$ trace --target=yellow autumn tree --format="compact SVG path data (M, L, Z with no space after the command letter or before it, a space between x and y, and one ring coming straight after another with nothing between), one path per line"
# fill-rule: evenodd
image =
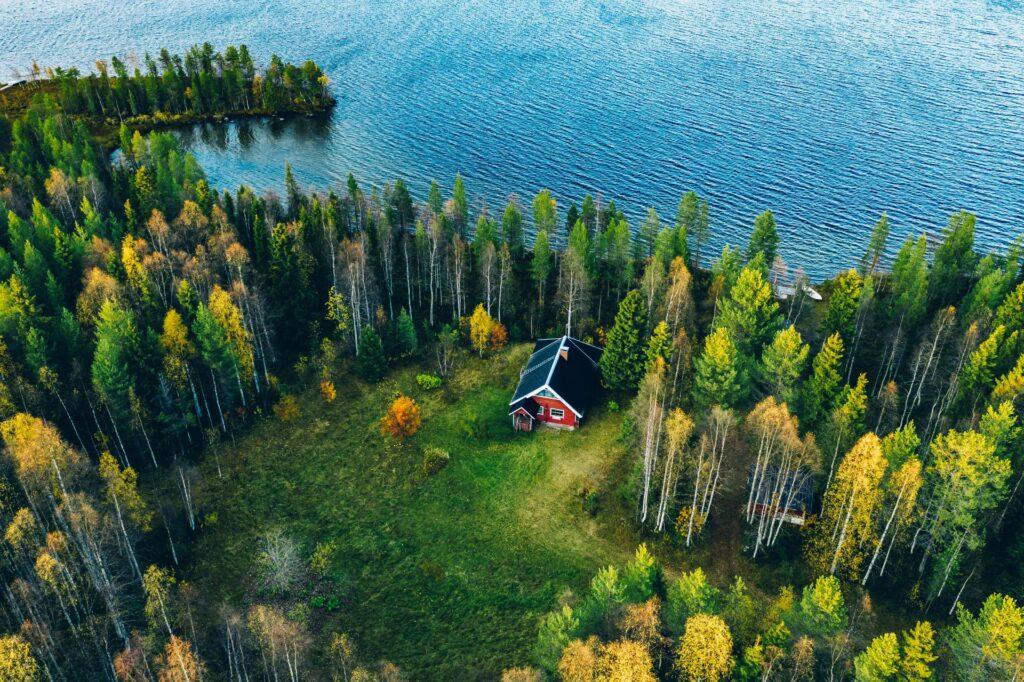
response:
M29 509L24 507L17 510L5 531L4 538L15 552L23 552L28 550L38 539L40 531L35 517Z
M618 624L619 629L624 638L643 644L649 651L653 651L662 641L661 628L661 601L657 596L638 604L630 604L625 607Z
M118 513L126 516L143 531L150 531L153 513L148 508L138 489L138 474L132 467L121 468L113 456L108 451L100 455L99 472L105 483L105 494L118 509Z
M471 316L470 321L470 337L473 348L482 356L492 343L492 334L494 330L496 322L487 312L482 304L478 304Z
M189 641L172 635L166 645L163 652L157 659L158 670L157 675L158 682L199 682L205 678L206 668Z
M705 682L713 682L726 678L732 670L734 662L732 655L732 636L726 623L717 616L705 614L697 614L687 619L683 635L676 652L676 667L682 679Z
M41 674L39 666L32 654L29 644L19 635L12 635L0 637L0 680L7 682L35 682L41 679Z
M825 495L821 514L810 537L807 554L813 568L819 572L833 574L839 573L852 579L861 577L862 563L876 547L878 518L882 505L884 489L881 485L887 466L880 439L870 432L860 438L844 457Z
M214 286L210 294L208 305L210 312L224 332L232 354L238 366L238 371L243 380L249 380L253 377L254 365L254 357L250 334L245 326L241 312L232 300L230 294L218 286Z
M82 454L68 445L53 425L38 418L20 412L0 424L0 433L14 462L17 476L31 496L52 499L56 490L66 495L68 487L84 469L85 459Z
M596 675L598 659L597 651L598 641L595 636L591 636L588 640L574 639L567 644L558 663L557 668L559 679L563 682L593 682Z
M104 302L108 300L119 300L121 288L117 280L106 272L94 266L85 274L82 290L76 301L76 316L81 323L88 325L93 324Z
M657 682L653 670L653 664L650 654L645 646L641 643L627 640L621 640L600 645L595 682Z
M163 354L163 366L166 377L178 390L184 390L188 380L188 363L195 355L196 349L189 336L189 330L178 311L171 307L164 317L160 343Z
M145 240L134 238L130 235L126 235L122 241L121 252L121 263L125 273L125 277L130 289L140 302L147 304L152 300L152 292L149 278L138 252L145 250Z
M535 668L525 667L520 668L511 668L503 670L501 677L501 682L544 682L544 676L541 671Z

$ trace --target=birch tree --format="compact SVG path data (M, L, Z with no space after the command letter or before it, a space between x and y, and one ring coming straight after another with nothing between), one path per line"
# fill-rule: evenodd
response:
M655 472L658 466L664 428L665 398L665 362L659 358L646 374L637 397L634 402L633 417L638 428L641 466L641 483L638 499L637 519L641 526L645 524L649 514Z
M809 541L808 556L816 571L833 575L838 572L845 576L859 575L863 563L877 540L876 534L882 501L882 481L886 467L880 439L870 432L860 438L843 458L832 482L826 490L821 513Z
M689 505L680 512L676 522L677 531L681 533L685 527L685 542L688 547L700 533L709 517L721 479L722 466L726 452L726 443L734 421L733 412L713 405L697 446L690 451L685 461L686 471L692 491L687 501Z
M787 520L788 512L797 506L797 496L808 482L819 455L811 435L802 440L799 435L797 421L785 403L779 403L770 396L756 405L746 419L747 431L756 450L755 464L749 478L749 492L744 514L747 523L753 525L754 539L753 557L757 556L763 547L773 546Z
M666 519L670 510L674 505L679 475L680 462L693 428L693 420L679 408L675 408L666 416L665 431L666 436L665 451L661 468L662 483L655 520L655 532L664 532Z

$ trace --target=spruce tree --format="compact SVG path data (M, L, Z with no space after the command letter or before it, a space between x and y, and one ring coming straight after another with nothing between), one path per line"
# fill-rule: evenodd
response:
M763 264L765 268L771 268L777 256L779 241L775 219L771 211L767 210L755 218L754 228L751 234L745 255L747 262L752 261L759 254L763 255Z
M835 277L822 325L822 335L840 334L847 345L851 344L854 335L857 315L860 305L864 281L856 270L851 269Z
M802 414L804 426L810 427L817 422L819 418L831 410L838 395L842 379L839 373L843 358L844 348L841 336L835 332L825 340L821 349L812 362L812 375L804 385L802 399Z
M776 398L792 407L795 405L800 377L805 369L809 352L809 345L804 342L801 336L793 325L779 331L771 343L765 349L762 355L761 374L762 380Z
M405 308L401 308L396 323L396 331L398 350L404 357L416 353L418 346L418 339L414 324L412 319Z
M724 328L718 328L706 338L702 352L695 362L696 371L694 400L699 405L706 406L717 405L727 408L733 407L745 397L747 386L746 373L738 351L728 331Z
M662 320L655 328L648 343L646 351L647 365L648 370L653 366L657 358L661 358L667 365L671 358L673 351L673 340L670 335L667 323Z
M975 216L965 211L959 211L950 217L943 242L936 251L929 286L929 300L935 306L944 306L958 300L964 292L966 284L974 273L977 257L973 250L975 222Z
M648 315L642 296L638 290L631 290L622 301L616 314L614 325L608 335L608 342L600 360L600 364L604 385L611 390L620 391L635 390L644 375L646 363L646 334Z
M760 270L749 264L740 274L726 299L721 303L715 326L727 330L740 351L749 359L754 359L760 356L762 350L775 333L780 321L778 306L771 287Z
M130 314L111 300L107 300L103 305L98 316L96 331L96 349L91 370L93 386L114 415L122 417L129 412L129 392L135 385L134 367L138 340L136 328Z
M388 367L387 361L380 336L374 328L368 327L360 338L357 361L359 375L366 381L376 382L381 380L384 376Z
M864 652L858 655L854 661L855 679L859 682L884 682L895 679L899 668L900 655L897 637L894 633L886 633L875 638Z

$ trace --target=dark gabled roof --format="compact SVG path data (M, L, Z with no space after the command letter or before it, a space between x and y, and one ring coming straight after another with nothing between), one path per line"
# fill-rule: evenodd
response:
M512 414L521 409L525 411L531 418L536 418L537 414L538 403L531 398L524 398L511 404L509 408L509 414Z
M557 395L578 415L582 416L600 388L600 372L598 366L602 349L567 336L558 338L537 340L534 351L526 365L510 404L510 413L518 409L520 402L546 389ZM566 352L567 359L562 357L563 348Z

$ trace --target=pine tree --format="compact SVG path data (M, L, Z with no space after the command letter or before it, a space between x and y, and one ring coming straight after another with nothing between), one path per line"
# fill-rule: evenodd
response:
M699 567L692 571L681 573L678 578L669 585L666 591L665 622L669 633L680 634L686 621L690 616L700 613L716 614L721 596L719 590L709 584L705 572Z
M614 325L608 335L608 342L600 360L600 366L604 385L614 391L634 391L645 374L645 339L648 321L648 314L639 290L631 290L619 305Z
M364 380L374 382L380 381L386 373L388 366L381 339L376 330L371 326L366 329L360 339L357 361L358 373Z
M549 237L555 234L557 223L557 204L549 189L545 189L538 192L534 198L532 204L532 209L534 221L534 227L538 234L542 231L548 233Z
M873 228L867 251L861 261L860 270L860 274L865 277L873 275L884 253L889 235L889 227L887 215L884 212Z
M654 594L660 571L657 561L650 552L645 544L640 544L635 552L633 560L628 563L622 571L621 582L622 592L624 600L629 603L639 603L651 598Z
M842 591L838 579L833 576L821 576L804 588L797 609L798 616L805 629L815 637L825 637L833 635L845 629L848 623L848 616Z
M549 613L542 620L534 650L534 654L537 661L542 667L549 671L555 671L562 656L563 651L572 639L576 636L580 623L570 606L566 605L560 610Z
M951 579L956 579L969 553L983 547L986 524L986 514L999 507L1005 498L1007 481L1011 472L1010 461L995 456L995 444L978 432L951 430L935 438L931 445L931 461L927 473L927 490L931 499L922 525L924 549L918 571L927 574L927 599L932 600L940 596Z

